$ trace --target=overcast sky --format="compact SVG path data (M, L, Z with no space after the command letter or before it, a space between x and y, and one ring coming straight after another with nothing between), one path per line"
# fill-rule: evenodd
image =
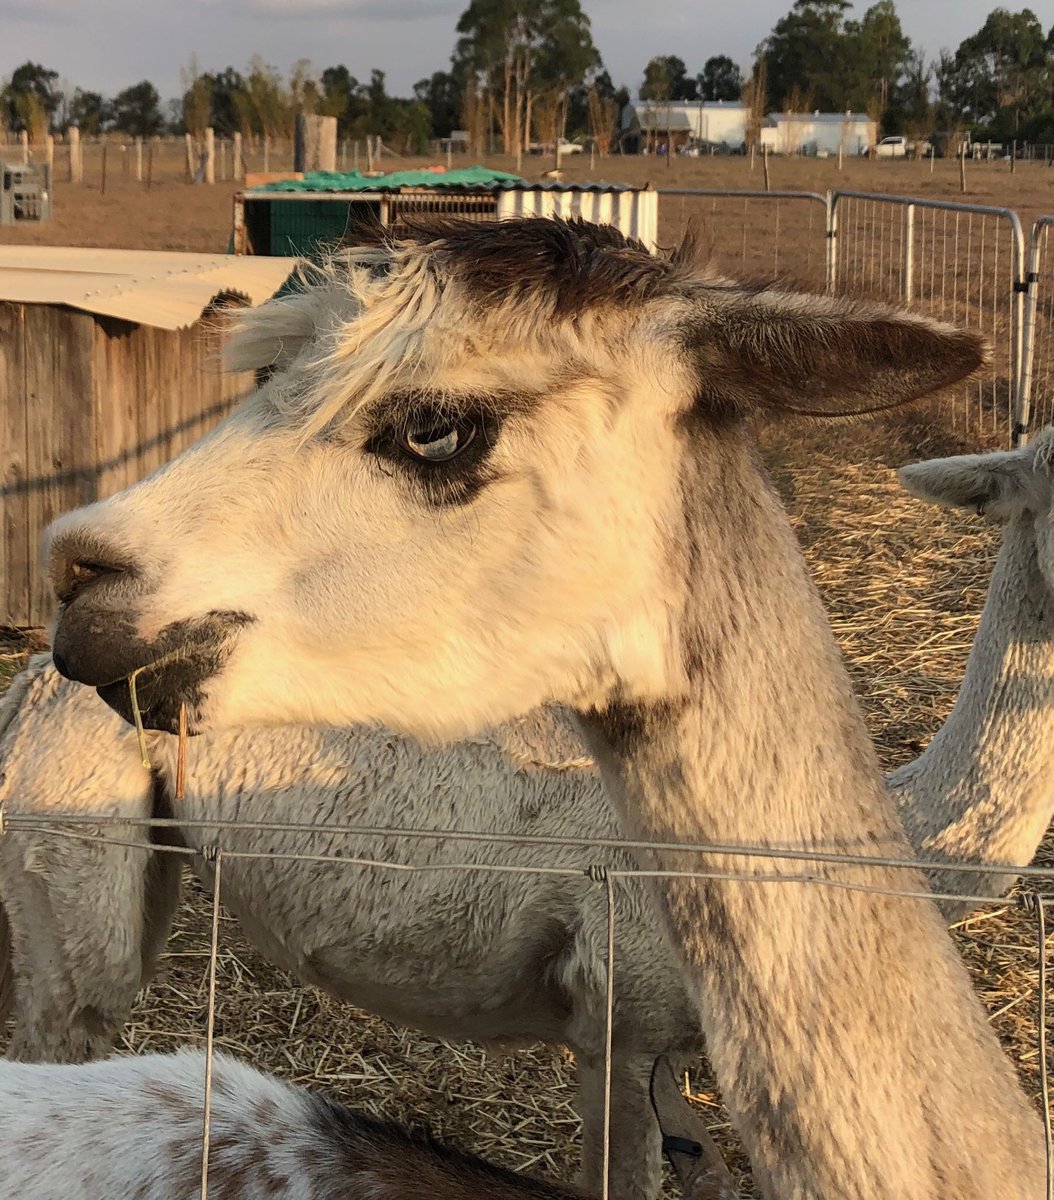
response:
M457 20L468 0L0 0L0 78L28 59L44 63L74 85L111 94L146 77L155 83L164 99L179 93L180 67L195 53L203 69L242 68L254 51L285 72L296 59L309 58L318 68L342 62L362 81L374 66L386 70L390 94L408 94L416 80L448 65ZM793 0L584 0L598 48L616 83L637 89L645 62L654 55L674 53L682 57L693 75L710 55L726 53L747 67L753 51ZM907 34L933 58L943 46L951 48L979 28L998 0L900 0L897 6ZM1054 21L1052 0L1032 3L1044 26ZM857 16L867 8L869 1L855 4Z

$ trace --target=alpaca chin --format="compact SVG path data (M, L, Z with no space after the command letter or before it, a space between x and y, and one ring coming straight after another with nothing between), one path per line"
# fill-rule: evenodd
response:
M144 728L169 733L178 732L181 707L186 706L189 733L196 734L204 725L203 715L212 685L225 668L237 641L237 632L252 620L243 613L213 613L192 621L182 621L166 627L155 640L128 638L124 644L121 676L103 681L89 673L92 663L65 657L57 644L54 661L61 674L74 681L94 686L102 699L131 725L140 720Z

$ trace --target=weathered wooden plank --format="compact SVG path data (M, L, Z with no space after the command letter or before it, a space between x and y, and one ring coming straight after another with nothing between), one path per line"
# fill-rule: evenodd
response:
M141 400L140 382L135 376L131 339L137 327L128 322L98 318L95 323L94 340L96 423L96 489L98 498L109 496L137 481L142 475L139 459L139 411Z
M0 604L0 624L22 626L30 624L30 525L28 515L28 482L23 305L0 303L0 506Z
M50 617L54 600L39 551L41 533L56 516L95 498L95 415L93 354L94 322L90 315L55 306L31 305L25 307L25 389L27 404L27 467L29 475L28 522L29 526L30 624L44 624Z

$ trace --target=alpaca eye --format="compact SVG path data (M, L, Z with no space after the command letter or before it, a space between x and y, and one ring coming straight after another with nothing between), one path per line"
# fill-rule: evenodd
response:
M476 424L467 421L456 424L444 424L413 430L404 435L402 440L404 449L414 457L420 460L433 463L443 463L455 458L472 444L476 434Z

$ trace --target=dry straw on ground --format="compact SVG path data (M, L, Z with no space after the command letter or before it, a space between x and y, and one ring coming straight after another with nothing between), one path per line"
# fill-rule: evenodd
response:
M765 452L823 595L886 769L915 756L939 727L954 699L981 608L999 534L974 517L925 507L899 490L891 469L900 462L959 449L938 436L939 424L888 420L764 434ZM564 1056L540 1048L506 1054L458 1045L398 1029L299 985L248 948L232 919L222 922L216 1021L217 1045L288 1078L334 1092L350 1103L420 1125L508 1165L571 1178L576 1163L578 1126L573 1107L573 1073ZM1010 905L968 920L955 934L976 986L1030 1095L1039 1096L1036 1035L1037 956L1034 919ZM204 890L193 882L158 979L139 1001L124 1047L138 1052L202 1041L205 1029L210 905ZM691 1074L692 1091L738 1177L742 1197L754 1194L704 1061ZM1049 844L1037 860L1054 866Z

